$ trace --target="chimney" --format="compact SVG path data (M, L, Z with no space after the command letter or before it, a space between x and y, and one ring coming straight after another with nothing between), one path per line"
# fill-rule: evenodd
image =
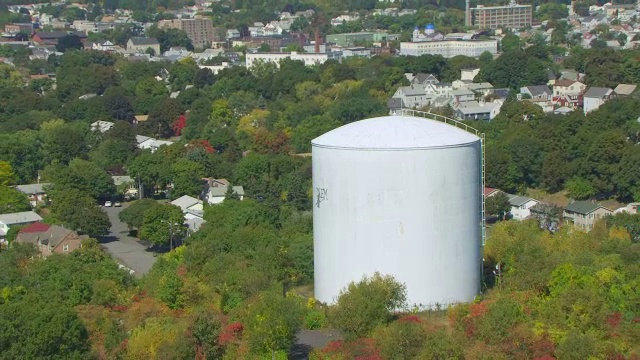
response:
M315 53L320 53L320 34L318 29L316 29L315 32Z

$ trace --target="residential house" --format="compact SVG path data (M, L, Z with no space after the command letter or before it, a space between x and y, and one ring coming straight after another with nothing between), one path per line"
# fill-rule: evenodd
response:
M638 214L638 211L640 207L640 202L634 202L627 204L627 205L617 209L612 213L616 214L623 213L634 214Z
M552 96L552 92L550 88L546 85L536 85L534 86L520 87L520 94L526 95L531 99L550 100Z
M412 76L411 83L413 84L425 86L428 85L434 85L439 83L440 82L436 76L432 74L419 73L414 76Z
M147 121L149 117L149 115L135 115L134 118L133 124L137 124L136 125Z
M223 202L230 182L225 179L216 179L210 178L206 180L204 192L206 200L210 204L219 204ZM242 201L244 197L244 190L242 186L232 186L232 189L235 194L237 194Z
M111 176L114 184L118 192L124 195L125 199L130 199L134 198L138 196L138 190L135 183L134 179L129 176Z
M632 94L635 90L637 86L636 85L628 84L619 84L614 90L615 94L618 96L628 96Z
M36 222L18 231L15 242L25 244L32 244L37 247L40 252L41 256L45 258L53 254L67 254L82 247L82 241L89 238L87 235L78 235L76 232L58 225L52 225Z
M571 224L580 229L586 231L590 231L597 220L601 219L606 216L611 215L613 212L609 209L593 202L585 201L576 201L566 206L563 212L563 217L566 224Z
M583 95L583 108L585 115L597 109L606 102L611 99L615 97L616 95L613 89L601 87L590 87Z
M518 220L523 220L527 218L531 215L531 208L540 202L536 200L525 196L522 196L507 194L511 208L510 213L513 219Z
M114 126L114 122L102 121L96 121L91 124L91 129L92 131L97 132L104 133L108 131Z
M473 92L474 93L476 98L483 98L493 93L494 89L493 85L487 82L484 82L480 83L469 83L464 86L467 89Z
M401 98L395 98L393 97L388 100L387 105L390 111L390 115L392 115L399 114L401 110L406 108Z
M153 138L145 136L140 135L136 135L136 139L138 148L143 149L149 149L152 153L162 146L168 146L173 144L173 141L160 140Z
M463 120L492 120L498 115L503 102L500 99L493 102L477 101L471 101L460 103L454 106L456 117Z
M99 51L112 52L123 50L116 45L108 40L102 40L94 42L85 44L85 49L89 49Z
M35 184L30 184L16 185L15 189L25 194L29 199L31 205L34 209L38 204L41 204L45 202L47 198L47 194L45 189L52 184L49 183L39 183Z
M25 211L27 212L22 212L3 214L0 215L0 243L6 242L6 236L11 226L21 226L31 224L42 220L42 217L36 213L32 211Z
M184 220L183 224L187 230L187 235L190 235L199 230L202 225L207 222L203 218L204 214L203 203L202 201L187 195L181 197L172 201L171 204L180 207L183 212L184 216Z
M480 68L478 67L475 67L471 68L461 69L461 76L460 80L465 81L473 81L478 74L480 70Z
M458 104L466 102L470 102L475 100L475 94L471 90L464 88L458 88L460 89L453 90L449 93L450 97L454 98L452 99L453 103Z
M586 85L578 81L566 79L561 79L556 81L553 87L553 96L570 95L574 95L576 96L582 94L586 89Z
M485 198L486 200L486 198L494 196L501 192L500 190L493 188L488 187L484 187L483 194Z
M411 85L407 86L399 87L393 96L393 98L398 98L402 100L406 108L421 108L429 105L431 97L427 95L424 87L420 85Z
M153 38L133 37L128 40L126 50L130 53L147 53L148 49L152 49L154 55L160 55L160 45L157 39Z

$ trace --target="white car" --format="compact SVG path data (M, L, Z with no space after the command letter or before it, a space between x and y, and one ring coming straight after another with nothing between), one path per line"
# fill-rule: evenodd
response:
M117 202L114 202L113 206L116 207L120 207L122 206L120 202L116 201Z
M112 207L112 202L110 201L106 201L104 205L106 207Z

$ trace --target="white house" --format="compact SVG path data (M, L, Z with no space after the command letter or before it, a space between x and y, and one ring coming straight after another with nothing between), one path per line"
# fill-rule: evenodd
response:
M520 94L526 95L530 98L533 99L550 100L552 96L552 92L550 88L546 85L536 85L534 86L520 87Z
M429 105L431 97L427 95L424 87L419 85L411 85L409 86L399 87L394 94L392 98L398 98L402 100L405 107L410 108L420 108Z
M38 203L44 203L46 200L47 193L46 195L45 187L52 185L49 183L39 183L35 184L30 184L16 185L15 189L25 194L29 199L31 206L35 208Z
M143 149L148 149L152 151L150 152L154 152L162 146L168 146L173 144L173 141L160 140L153 138L145 136L140 135L136 135L136 139L138 148Z
M226 193L230 182L225 179L207 179L207 183L206 187L205 192L206 199L209 204L219 204L224 202ZM244 199L244 190L242 186L232 186L233 192L238 195L239 199L242 200Z
M461 72L461 79L459 80L466 81L473 81L474 79L478 74L481 68L477 67L476 68L472 68L462 69Z
M500 99L493 102L475 101L464 102L453 106L457 117L463 120L493 120L499 113L503 103Z
M615 93L613 89L600 87L591 87L584 93L583 98L583 108L585 115L597 109L607 101L615 97Z
M200 227L206 222L203 218L204 214L203 203L202 201L187 195L181 197L172 201L171 204L180 207L184 214L184 220L183 225L187 226L188 234L191 234L199 230Z
M511 207L510 213L513 219L518 220L523 220L527 218L531 215L530 209L534 206L540 202L529 197L513 195L508 194L509 200Z
M18 226L25 225L37 222L43 220L38 214L32 211L27 211L25 212L21 212L5 214L0 214L0 243L6 242L6 236L9 230L10 226Z
M586 85L580 82L572 80L566 79L560 79L555 82L553 88L553 96L570 95L579 95L583 93L586 89Z
M91 124L91 129L92 131L97 132L104 133L111 129L114 125L114 123L113 122L103 121L96 121Z

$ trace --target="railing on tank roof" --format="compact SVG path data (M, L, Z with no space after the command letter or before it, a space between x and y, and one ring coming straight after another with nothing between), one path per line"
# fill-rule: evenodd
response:
M420 117L428 118L434 120L455 126L473 134L480 137L482 133L477 129L466 124L460 121L441 115L428 112L415 110L411 109L399 109L400 113L399 115L407 116Z

